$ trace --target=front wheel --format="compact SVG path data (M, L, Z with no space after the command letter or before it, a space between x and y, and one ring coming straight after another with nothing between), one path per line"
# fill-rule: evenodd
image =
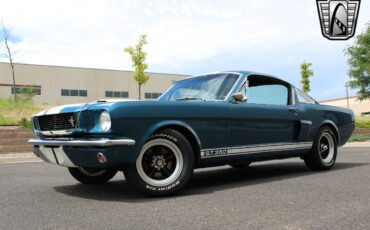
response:
M104 183L108 181L116 175L117 171L118 170L106 169L87 168L77 167L79 168L74 168L70 167L72 168L68 168L69 171L72 176L73 177L80 182L86 184L100 184Z
M139 155L135 163L124 170L124 174L127 181L136 188L145 194L151 196L163 196L172 194L178 191L187 183L193 172L194 166L194 154L191 146L189 142L180 132L170 129L165 129L151 136L149 140L145 144L141 150Z
M308 167L313 170L327 170L331 168L335 163L337 155L337 140L336 136L331 128L324 126L319 131L315 139L310 153L303 158L305 163Z

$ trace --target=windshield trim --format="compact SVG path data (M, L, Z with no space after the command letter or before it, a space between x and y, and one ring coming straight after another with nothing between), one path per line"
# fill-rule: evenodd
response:
M228 71L224 72L214 72L203 74L196 75L189 77L183 79L178 81L164 92L157 100L161 100L162 96L166 94L169 91L179 82L184 81L195 78L200 77L205 77L209 75L222 74L233 74L238 75L238 77L233 86L223 100L219 99L207 100L205 101L229 101L229 99L231 96L232 92L234 92L236 88L240 83L240 80L243 75L244 74L237 72L233 72Z

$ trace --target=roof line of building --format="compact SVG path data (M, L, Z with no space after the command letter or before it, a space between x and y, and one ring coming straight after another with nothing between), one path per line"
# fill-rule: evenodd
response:
M132 72L134 71L126 70L109 69L101 68L81 67L67 66L50 65L38 64L20 63L15 63L15 65L26 65L37 66L48 67L63 68L67 68L82 69L99 70L109 71L126 72ZM182 74L165 73L159 72L145 72L148 74L152 74L169 75L187 76L191 76L192 75ZM0 62L1 63L6 64L10 64L7 62Z
M324 100L319 101L321 102L329 102L334 101L347 99L347 97L341 97L339 98L330 99ZM348 99L355 98L357 98L357 96L348 96Z
M15 84L14 86L17 87L26 87L37 88L41 88L41 86L39 85L35 85L19 84ZM6 84L0 83L0 87L4 87L2 86L9 87L13 87L13 85L14 84Z

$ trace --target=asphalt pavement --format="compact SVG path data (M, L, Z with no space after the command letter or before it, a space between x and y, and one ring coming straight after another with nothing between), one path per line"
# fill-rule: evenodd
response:
M70 176L65 168L42 163L0 164L0 229L370 229L370 148L340 148L336 165L332 170L323 172L313 172L307 169L302 160L294 159L253 164L247 169L233 169L228 166L197 170L188 186L175 196L163 198L148 198L138 193L126 183L122 173L118 173L113 180L104 185L83 185L78 183Z

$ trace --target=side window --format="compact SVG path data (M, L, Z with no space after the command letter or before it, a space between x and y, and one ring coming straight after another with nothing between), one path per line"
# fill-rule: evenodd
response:
M300 103L311 104L315 104L316 102L310 97L301 91L297 89L296 88L296 92L299 104Z
M249 86L249 88L247 88L247 103L261 104L272 105L287 105L288 103L288 89L286 86L278 84L269 84L267 85L263 85Z

